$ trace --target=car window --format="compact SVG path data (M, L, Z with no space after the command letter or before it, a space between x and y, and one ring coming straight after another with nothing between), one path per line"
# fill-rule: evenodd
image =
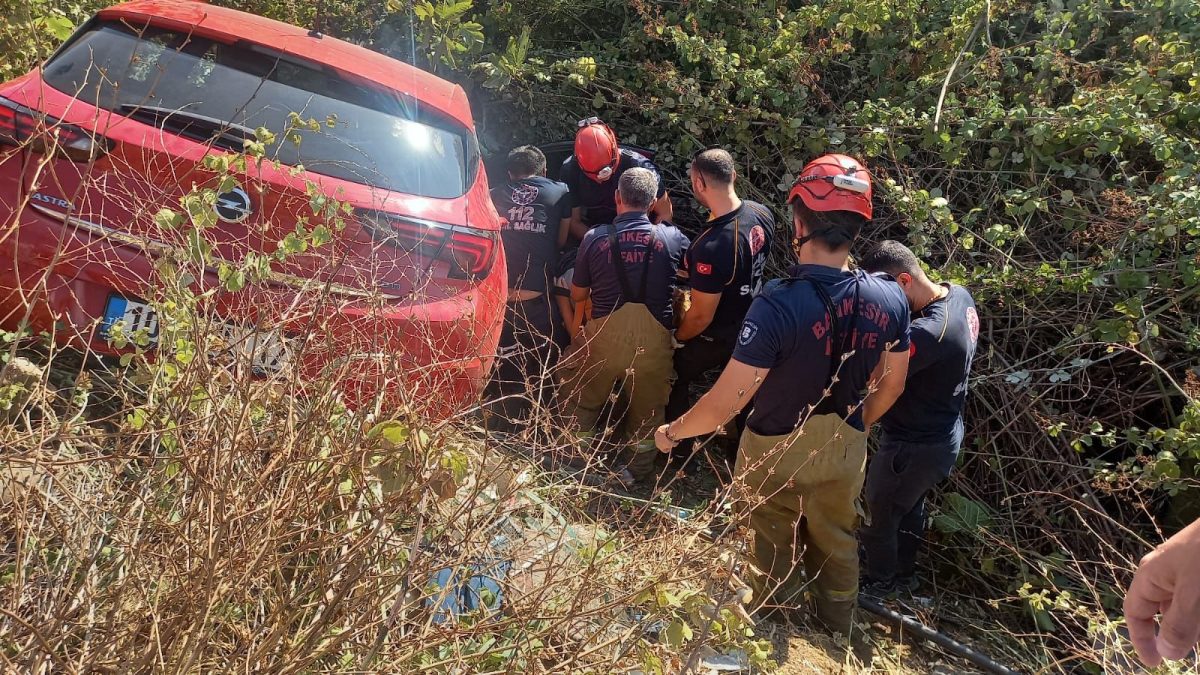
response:
M412 99L344 77L332 69L246 42L230 44L155 27L138 30L116 22L100 22L64 47L42 71L47 85L97 106L146 121L148 112L155 111L150 117L166 130L192 132L186 119L201 119L252 130L264 126L277 136L267 156L324 175L425 197L454 198L467 192L479 162L474 135L460 123ZM293 116L320 121L319 128L295 125ZM240 138L221 137L227 147L239 150Z

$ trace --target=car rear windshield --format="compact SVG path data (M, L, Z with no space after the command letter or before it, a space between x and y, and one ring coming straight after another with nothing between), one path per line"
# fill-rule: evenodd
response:
M231 44L156 27L137 29L123 23L98 21L62 49L45 67L42 75L49 86L97 106L186 136L200 138L237 151L261 126L277 137L267 148L268 157L324 175L399 192L434 198L455 198L467 192L478 165L478 151L473 134L458 122L415 100L343 76L332 69L244 41ZM303 121L317 120L318 125L298 124L296 114Z

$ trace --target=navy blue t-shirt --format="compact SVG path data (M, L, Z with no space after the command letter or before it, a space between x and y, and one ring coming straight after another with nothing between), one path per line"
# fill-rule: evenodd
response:
M649 263L644 303L652 314L668 329L673 329L672 296L676 275L690 240L679 230L670 225L652 225L644 213L629 213L618 216L614 222L621 254L631 289L635 295L642 289L643 271L647 269L648 244L653 238L654 248ZM574 269L573 285L591 289L592 317L598 319L611 313L630 300L638 300L624 297L610 251L609 227L602 225L588 231L579 248Z
M645 168L650 170L659 178L659 183L657 196L661 198L665 192L662 176L655 164L640 153L631 150L621 149L618 165L612 176L606 181L599 183L587 176L579 167L573 154L564 161L559 177L569 187L572 207L583 207L583 222L590 227L600 224L608 224L616 218L615 194L621 175L630 168Z
M706 230L698 236L687 253L685 260L689 275L689 285L694 290L721 296L711 323L702 334L709 337L727 339L736 335L754 298L761 291L766 263L773 239L775 224L774 217L766 207L756 202L743 200L739 209L709 221Z
M909 307L901 288L889 278L815 265L797 265L790 270L791 278L771 281L752 304L738 337L732 358L750 366L771 369L759 389L746 425L761 436L791 434L808 415L809 406L821 405L817 412L836 412L856 429L864 430L861 412L868 381L884 350L900 353L909 349ZM820 283L827 290L839 319L839 335L851 356L842 363L829 400L821 401L828 378L833 350L828 311L811 282Z
M545 292L550 272L557 261L557 241L561 220L570 216L570 207L567 185L538 176L510 182L491 190L491 196L496 209L507 222L500 233L507 259L509 288Z
M963 433L962 414L968 392L968 378L980 331L980 324L976 306L969 292L961 286L949 285L949 294L912 314L910 361L905 391L880 421L889 438L916 443L961 443Z

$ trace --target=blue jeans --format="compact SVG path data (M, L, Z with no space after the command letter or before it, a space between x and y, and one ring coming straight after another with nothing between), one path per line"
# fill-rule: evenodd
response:
M929 491L949 475L956 462L961 442L961 435L949 443L935 444L910 443L890 438L885 434L881 441L879 449L871 460L865 483L865 497L870 523L860 529L860 539L866 559L867 576L873 581L889 582L899 577L908 577L914 575L918 548L924 537L925 517L925 502Z

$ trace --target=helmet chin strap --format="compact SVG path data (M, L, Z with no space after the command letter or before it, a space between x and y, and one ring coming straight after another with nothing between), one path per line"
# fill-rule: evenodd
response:
M824 228L808 234L802 237L793 238L792 243L794 255L799 259L800 252L803 245L807 243L816 237L824 234L833 230L833 228Z

